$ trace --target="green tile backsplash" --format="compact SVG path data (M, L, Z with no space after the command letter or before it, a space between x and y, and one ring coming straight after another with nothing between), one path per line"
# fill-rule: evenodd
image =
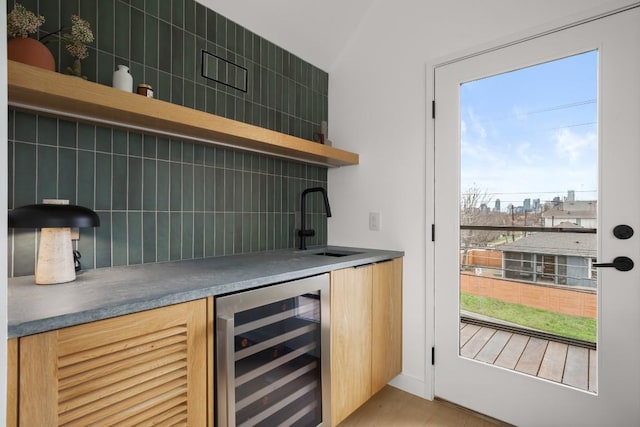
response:
M80 230L80 240L75 243L84 269L206 257L295 247L298 239L300 193L307 187L328 185L326 168L196 143L8 110L9 208L40 202L44 198L64 198L97 211L101 219L101 227ZM142 81L154 86L156 98L311 140L327 116L328 74L192 0L22 0L24 6L46 17L45 31L56 31L74 12L91 22L96 38L81 69L90 80L110 86L116 63L129 65L136 85ZM200 77L202 48L248 69L248 89L246 93ZM9 276L33 275L38 239L35 230L9 229ZM327 243L327 226L320 194L310 194L308 222L318 234L307 241L310 245ZM60 71L71 62L65 50L55 43L49 45ZM10 11L15 1L9 0L7 6Z

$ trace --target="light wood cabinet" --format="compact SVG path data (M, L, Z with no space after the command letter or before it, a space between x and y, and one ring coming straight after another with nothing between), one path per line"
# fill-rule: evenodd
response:
M381 390L387 383L401 372L402 366L402 257L390 261L374 265L373 273L372 322L372 395Z
M210 320L207 310L208 301L203 299L20 338L18 353L19 367L18 414L20 426L42 426L108 424L128 425L183 424L191 426L204 426L214 418L208 418L212 391L211 374L208 369L212 343Z
M401 372L402 364L402 257L391 261L353 268L338 270L331 273L331 411L332 425L336 426L378 391L393 378Z
M371 355L372 265L362 267L339 270L331 272L331 328L331 411L332 425L336 425L361 405L368 400L371 395Z

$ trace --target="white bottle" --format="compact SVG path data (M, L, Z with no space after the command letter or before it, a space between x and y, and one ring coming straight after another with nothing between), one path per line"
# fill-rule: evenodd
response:
M118 70L114 71L113 76L113 80L112 87L128 92L133 92L133 78L130 73L128 67L124 65L118 65Z

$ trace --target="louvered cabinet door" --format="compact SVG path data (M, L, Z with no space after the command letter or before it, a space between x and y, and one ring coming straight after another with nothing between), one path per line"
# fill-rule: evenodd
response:
M205 426L207 422L207 300L199 300L25 337L20 340L19 420L21 426L154 425L174 425Z

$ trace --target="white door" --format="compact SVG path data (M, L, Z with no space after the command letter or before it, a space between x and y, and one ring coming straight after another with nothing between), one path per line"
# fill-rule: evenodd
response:
M640 6L444 65L435 68L435 225L435 396L514 424L525 426L640 426L640 195L637 189L640 184ZM569 309L576 301L549 296L553 291L593 298L598 304L594 316L597 321L596 347L572 353L572 344L557 344L538 336L480 323L463 334L461 321L462 277L470 280L471 291L483 291L493 284L509 283L501 288L507 301L519 290L518 310L527 305L524 296L556 304L552 311ZM511 113L520 123L538 121L538 134L512 135L499 154L489 140L499 139L509 132L504 115L481 122L490 112L462 110L461 104L482 82L521 72L530 74L528 86L537 95L547 94L552 98L546 105L542 99ZM477 190L470 211L479 215L499 212L501 218L484 248L473 251L478 241L460 237L483 231L460 230L464 206L467 186ZM572 90L584 80L580 69L568 79L554 74L553 67L565 59L579 63L586 58L596 69L586 72L596 79L593 95L558 101L555 96ZM541 116L553 111L593 108L594 120L543 124ZM586 384L561 379L572 375L575 363L553 365L553 352L567 360L584 353L588 368ZM591 267L596 262L607 262L624 255L637 263L630 271ZM484 93L484 98L509 98L520 89L497 83L493 92ZM474 358L500 346L502 358L515 357L511 366L495 363L497 352L492 359ZM616 225L628 225L636 231L630 239L616 238L612 232ZM537 366L518 369L517 365L533 354L538 354ZM592 177L576 162L588 157L591 148ZM575 226L575 233L537 233L544 228L559 227L565 232ZM514 357L506 342L527 349ZM475 142L463 140L475 125ZM471 335L476 349L464 348ZM549 236L561 239L552 244L534 241L549 241ZM566 247L566 235L578 237ZM486 259L468 261L481 252ZM555 135L555 140L543 142L544 136ZM567 82L551 89L557 79ZM548 160L552 154L565 163ZM486 162L479 167L468 159ZM497 204L494 192L503 195ZM595 211L590 219L587 205ZM513 225L517 231L502 230ZM584 129L593 129L590 138ZM527 191L536 193L529 197L523 194Z

